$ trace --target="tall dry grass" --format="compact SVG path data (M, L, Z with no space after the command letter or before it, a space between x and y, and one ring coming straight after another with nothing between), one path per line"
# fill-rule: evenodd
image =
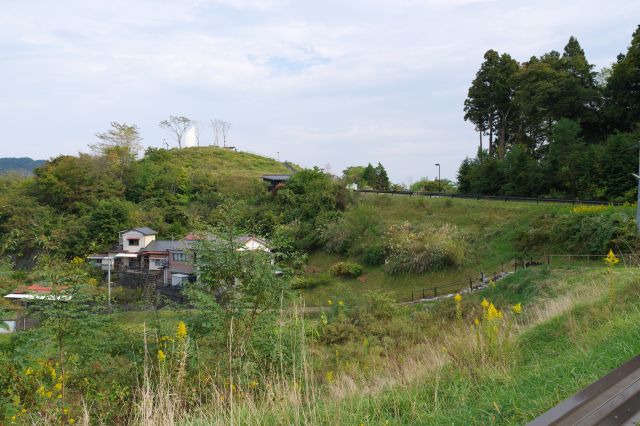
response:
M607 291L607 283L592 271L579 286L565 280L556 280L555 286L561 290L559 294L548 296L527 307L520 317L505 312L493 341L483 335L478 325L453 320L437 334L425 337L423 341L401 353L389 353L384 367L374 372L337 373L330 383L320 383L312 370L313 361L307 340L306 323L302 313L303 307L293 309L287 319L281 311L281 321L289 321L295 325L297 342L299 350L293 360L293 367L288 373L282 365L275 365L263 374L259 392L233 385L243 382L242 371L232 371L228 377L209 377L187 385L202 395L207 395L201 403L189 406L185 402L185 387L181 379L186 358L182 358L173 368L164 370L155 367L150 354L145 357L144 380L135 395L135 408L131 420L131 424L170 426L181 424L195 425L312 424L339 424L343 416L340 401L372 395L394 388L404 388L423 380L433 380L437 383L444 374L443 369L455 368L472 379L482 372L496 376L508 376L517 352L517 336L527 329L570 311L579 305L601 298ZM434 395L434 407L438 406L437 385ZM213 385L225 381L226 386Z

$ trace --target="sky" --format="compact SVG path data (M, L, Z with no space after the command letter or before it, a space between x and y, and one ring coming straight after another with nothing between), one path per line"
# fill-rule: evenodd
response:
M144 147L175 143L157 124L171 115L182 115L198 121L201 145L213 142L208 120L215 118L232 122L228 143L242 150L291 161L306 167L317 165L339 175L346 166L382 162L393 181L409 184L423 177L435 178L439 162L443 178L454 179L461 160L476 153L478 138L471 124L463 120L463 104L467 90L488 48L509 53L520 62L552 50L561 51L571 35L576 36L596 70L611 64L619 52L624 52L640 19L640 1L567 0L563 1L473 0L201 0L181 1L151 0L0 1L0 157L28 156L37 159L88 151L87 145L95 142L95 133L107 130L111 121L139 125Z

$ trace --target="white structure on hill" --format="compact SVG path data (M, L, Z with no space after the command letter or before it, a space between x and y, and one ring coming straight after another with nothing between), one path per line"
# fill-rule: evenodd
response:
M198 140L197 129L195 125L192 125L190 129L185 133L184 146L185 148L199 146Z

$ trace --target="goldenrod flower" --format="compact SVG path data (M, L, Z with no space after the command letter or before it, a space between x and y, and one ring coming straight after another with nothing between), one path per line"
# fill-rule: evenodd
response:
M456 293L454 297L454 299L456 303L460 303L461 299L462 301L462 296L458 293Z
M62 388L62 383L59 382L54 385L54 389L57 391L60 391Z
M490 303L487 309L487 320L491 321L497 319L501 319L502 317L502 313L492 304L494 303Z
M29 376L30 375L31 375L33 371L32 370L29 366L25 371L25 375Z
M162 350L158 350L157 357L159 362L163 362L164 361L166 357L163 351Z
M253 381L250 381L248 385L249 385L250 389L251 387L252 389L257 387L258 386L258 382L255 380L251 380Z
M327 302L327 303L329 306L333 305L333 302L330 298Z
M176 335L178 339L182 340L186 338L188 333L187 330L186 324L182 321L180 321L177 326Z
M333 383L334 379L334 373L333 371L329 371L325 373L325 378L328 383Z
M481 305L484 309L488 309L490 305L488 301L487 302L486 298L483 298L482 303L481 301Z
M512 308L512 312L517 315L521 314L522 312L522 304L520 303L516 303Z
M338 305L342 307L343 305L344 307L344 301L340 300L338 303Z
M608 254L607 257L604 258L605 262L607 263L609 267L613 267L615 265L620 261L618 257L614 254L612 250L610 249Z
M474 321L474 323L477 327L478 326L480 325L480 321L477 317Z

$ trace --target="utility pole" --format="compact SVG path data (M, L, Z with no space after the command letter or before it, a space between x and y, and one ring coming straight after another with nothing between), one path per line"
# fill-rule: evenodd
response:
M440 194L441 190L441 179L440 170L441 168L439 163L437 163L434 165L438 167L438 191Z
M107 276L108 292L108 303L109 311L111 311L111 272L112 262L114 258L112 257L108 257L108 272Z

